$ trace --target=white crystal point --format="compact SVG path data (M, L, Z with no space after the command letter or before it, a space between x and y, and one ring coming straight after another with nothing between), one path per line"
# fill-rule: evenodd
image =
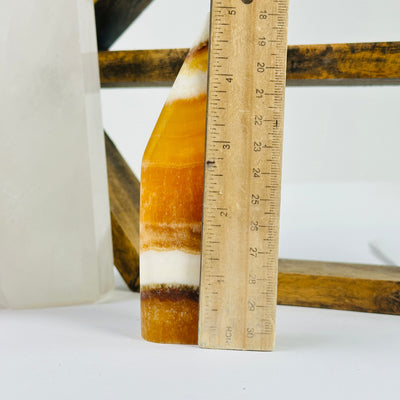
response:
M22 0L17 2L9 1L3 6L0 15L0 135L0 306L19 308L65 305L95 301L112 289L114 284L110 220L104 142L100 106L100 96L93 0L43 0L37 2Z

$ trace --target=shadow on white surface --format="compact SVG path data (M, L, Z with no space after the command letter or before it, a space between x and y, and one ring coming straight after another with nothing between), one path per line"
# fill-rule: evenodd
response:
M115 289L109 293L97 302L97 304L105 304L131 300L135 295L129 288L121 276L116 268L114 268Z
M96 332L101 334L123 336L130 339L137 340L141 340L140 327L139 293L132 293L129 299L125 292L115 290L110 296L110 301L104 303L73 307L56 308L43 310L42 314L47 319L51 319L52 326L57 325L65 326L70 330L83 330L84 332L91 331Z
M289 352L301 350L306 350L315 349L319 347L322 348L330 345L338 340L338 338L331 335L320 334L300 333L285 333L277 335L276 341L276 345L274 351L281 352Z

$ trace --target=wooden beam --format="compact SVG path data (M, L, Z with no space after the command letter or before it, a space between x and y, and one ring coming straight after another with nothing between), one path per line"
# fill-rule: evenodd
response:
M115 51L99 52L100 78L102 87L127 87L150 86L171 86L177 75L185 57L189 49L167 49L165 50L150 50L128 51Z
M279 264L278 293L278 303L288 305L324 308L400 315L400 268L383 266L321 262L313 261L287 260L280 259Z
M278 304L380 313L400 315L400 268L382 266L279 259ZM109 137L105 135L112 228L114 253L114 262L125 281L131 290L139 291L139 223L140 187L139 182Z
M400 84L400 42L381 42L379 43L359 43L304 46L290 46L288 50L288 85L329 85Z
M369 265L345 264L295 260L279 260L278 303L289 305L329 308L400 315L400 268ZM295 82L300 79L308 82L313 80L337 83L338 77L347 81L385 83L397 83L400 76L399 61L400 43L380 44L316 46L296 46L289 49L288 73ZM139 182L110 139L106 135L106 145L115 263L131 290L139 290ZM100 64L102 68L102 84L114 86L132 86L140 84L172 84L188 49L175 49L173 50L149 50L137 52L112 52L100 53Z
M114 256L114 263L123 278L131 290L139 291L139 221L140 187L139 182L109 137L105 134L107 164L109 192L111 215L112 233Z
M291 86L300 85L367 85L400 84L400 42L384 42L380 43L365 43L288 46L287 79L287 84ZM152 50L101 52L99 54L100 74L102 87L125 87L171 85L174 80L187 53L188 49L167 49L165 50Z
M135 20L151 1L152 0L95 0L95 9L97 32L97 40L99 50L107 50L119 37L131 23Z

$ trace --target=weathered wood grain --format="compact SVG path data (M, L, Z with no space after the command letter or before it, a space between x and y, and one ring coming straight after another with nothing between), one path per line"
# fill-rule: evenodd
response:
M116 51L99 52L100 78L102 87L120 87L155 86L162 85L169 86L173 83L187 53L189 49L165 49L161 50Z
M131 23L135 20L151 1L152 0L95 0L95 9L97 32L97 40L99 50L107 50L112 45Z
M400 268L381 266L280 259L279 264L278 291L278 303L288 305L337 309L400 315ZM115 264L130 289L135 291L139 291L139 222L140 188L139 182L109 137L106 135L106 148L113 242Z
M383 266L333 263L312 261L288 260L280 259L279 264L278 291L278 304L335 309L400 315L400 268Z
M107 164L109 192L111 215L112 233L114 256L114 263L123 278L131 290L139 291L139 217L140 195L140 185L138 180L129 167L109 137L105 134Z
M381 42L379 43L363 43L335 44L304 46L290 46L288 50L288 64L287 68L289 85L317 85L384 84L390 84L399 83L400 73L400 42Z
M400 314L400 268L381 266L280 259L279 264L278 293L278 303L288 305L325 308L391 314ZM114 262L125 281L131 290L139 291L139 223L140 187L139 182L113 143L106 134L106 147L108 174L114 253Z
M400 268L367 265L345 264L295 260L279 260L278 304L393 314L400 314ZM288 50L288 79L297 84L397 84L400 77L400 42L338 45L292 46ZM106 143L115 264L131 290L139 290L139 182L109 138L106 135ZM102 52L99 56L102 86L171 85L188 50L183 49L118 52Z
M386 42L382 43L365 43L288 46L287 79L287 85L359 85L400 84L400 42ZM102 87L123 87L171 85L174 80L189 49L166 49L164 50L148 50L105 52L99 52L100 75Z

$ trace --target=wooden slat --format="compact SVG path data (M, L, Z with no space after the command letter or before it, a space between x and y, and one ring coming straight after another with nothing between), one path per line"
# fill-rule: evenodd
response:
M131 23L135 20L151 1L152 0L97 0L95 3L95 9L97 32L97 40L99 50L107 50L112 45Z
M380 43L366 43L288 46L287 79L287 85L333 85L400 84L400 42L384 42ZM163 50L149 50L106 52L99 52L99 58L101 82L103 87L123 87L171 85L177 74L186 54L189 49L167 49Z
M279 277L278 300L279 304L394 314L400 315L400 268L365 265L331 263L295 260L279 260ZM399 60L399 43L375 44L318 46L297 46L289 48L288 75L295 82L303 79L306 83L312 81L339 84L338 79L366 83L397 83L400 75ZM138 256L139 240L139 183L136 178L111 141L106 136L106 143L115 262L122 275L132 290L139 290ZM186 54L187 49L100 53L100 63L102 74L102 81L105 86L133 86L149 84L171 84ZM303 67L308 63L308 68Z
M115 51L99 52L100 76L102 87L123 87L154 86L163 85L168 86L172 84L177 75L185 57L189 49L167 49L165 50L150 50L128 51Z
M325 85L330 84L334 85L367 84L391 84L400 82L400 42L383 42L379 43L364 43L300 46L290 46L288 50L288 80L290 85Z
M278 303L288 305L314 307L391 314L400 314L400 268L383 266L280 259L279 264L278 293ZM106 149L111 213L114 253L114 262L125 281L133 291L139 291L139 205L140 187L139 182L108 136L106 134Z
M279 260L278 303L288 305L336 309L400 315L400 267L335 263L293 260Z
M123 278L131 290L139 291L139 221L140 189L139 181L133 173L109 137L105 134L107 164L109 192L111 214L112 232L114 256L114 263Z

